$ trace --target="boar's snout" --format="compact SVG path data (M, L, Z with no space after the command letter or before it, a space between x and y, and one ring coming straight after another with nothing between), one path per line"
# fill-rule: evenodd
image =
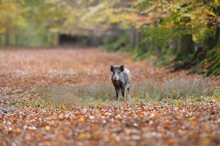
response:
M114 75L112 78L113 81L119 81L120 78L119 77Z

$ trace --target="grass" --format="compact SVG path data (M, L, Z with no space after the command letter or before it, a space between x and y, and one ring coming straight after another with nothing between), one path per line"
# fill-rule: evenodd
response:
M141 100L149 102L154 101L172 100L175 102L173 103L180 102L183 100L189 100L200 101L204 99L204 97L209 97L213 95L215 89L212 85L208 84L206 80L201 78L188 79L184 78L176 78L162 81L148 80L133 83L131 94L131 102L135 102L141 99ZM36 93L48 104L58 106L78 104L82 105L95 104L111 104L115 103L114 98L115 100L115 92L113 86L110 82L99 82L83 85L77 85L72 87L60 86L41 87L36 90ZM124 103L120 95L118 104ZM38 104L40 103L34 101Z
M54 105L73 104L85 104L96 103L100 103L104 101L113 101L114 97L114 90L113 86L109 83L101 82L97 82L99 83L95 83L83 85L79 85L72 87L59 86L45 87L38 88L36 91L45 101L50 103Z
M165 99L182 99L197 98L201 99L201 97L203 97L212 96L215 88L204 79L200 78L189 79L183 78L175 78L173 79L161 81L148 80L137 83L134 86L134 90L133 96L135 96L145 98L155 98L160 100Z

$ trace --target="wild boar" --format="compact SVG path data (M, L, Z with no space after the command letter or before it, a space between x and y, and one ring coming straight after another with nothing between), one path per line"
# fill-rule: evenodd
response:
M128 96L130 91L131 85L131 75L130 71L126 68L125 69L124 65L118 66L117 65L113 66L111 64L110 69L110 71L113 73L111 79L113 84L115 88L116 96L116 100L118 100L119 94L120 90L121 91L124 101L125 99L125 95Z

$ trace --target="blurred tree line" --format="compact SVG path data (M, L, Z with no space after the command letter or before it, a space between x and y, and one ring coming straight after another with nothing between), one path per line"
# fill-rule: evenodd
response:
M57 27L61 26L60 17L62 15L61 10L56 8L55 3L45 1L37 0L0 0L0 42L2 46L9 46L7 45L14 46L12 45L19 46L48 46L56 44L56 36L52 29Z
M154 56L164 64L173 64L170 69L174 71L182 69L191 69L192 72L205 73L208 75L216 75L220 74L220 44L219 40L220 30L219 26L220 18L220 8L218 0L139 0L135 1L131 0L43 0L0 0L0 44L2 47L9 46L55 46L59 44L59 36L65 35L68 36L80 36L79 43L88 43L88 39L98 45L102 45L107 51L118 50L129 52L136 55L136 59L143 59L147 57Z

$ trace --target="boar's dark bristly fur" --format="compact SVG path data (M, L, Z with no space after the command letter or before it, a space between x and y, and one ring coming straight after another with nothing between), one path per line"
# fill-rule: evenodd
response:
M129 95L130 90L131 86L131 74L129 70L122 65L120 66L111 66L110 69L113 74L112 73L112 77L111 79L113 84L115 88L116 94L116 100L117 100L119 95L119 91L121 91L123 98L124 99L125 99L125 95Z

